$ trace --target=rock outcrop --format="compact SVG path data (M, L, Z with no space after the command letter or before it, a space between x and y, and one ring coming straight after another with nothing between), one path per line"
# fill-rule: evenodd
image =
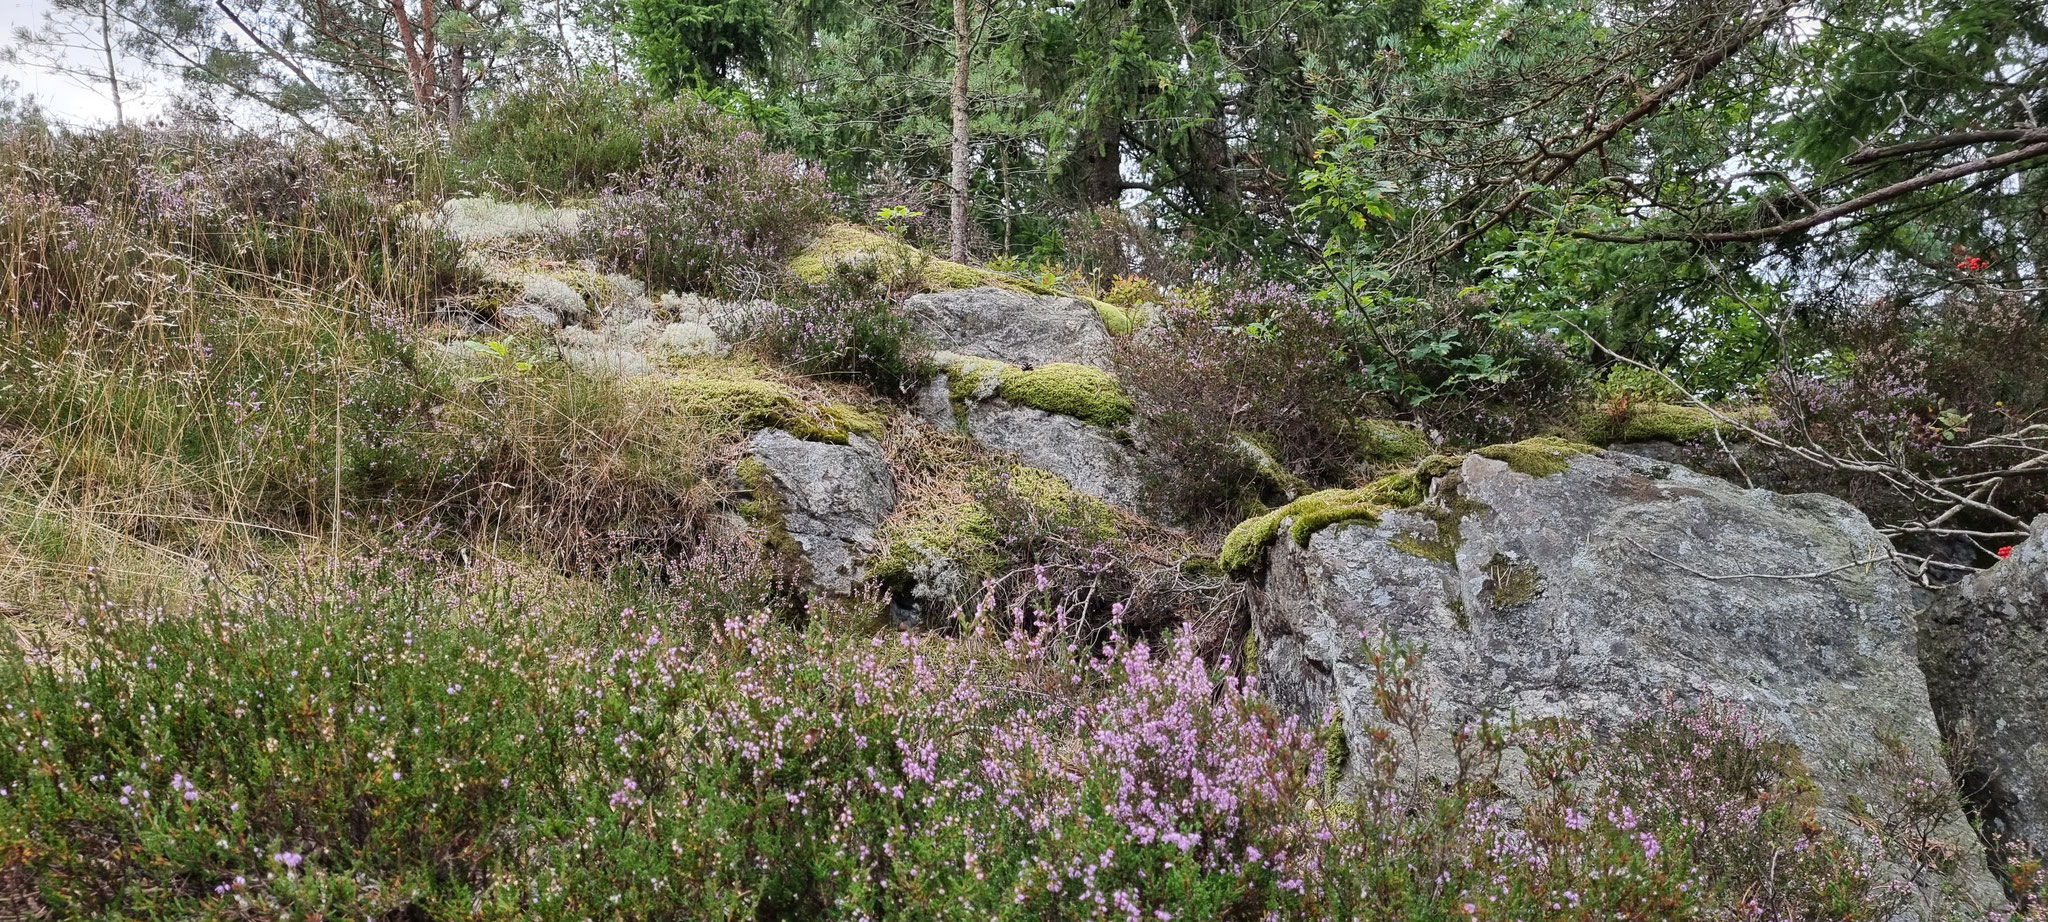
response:
M1979 804L1984 829L1996 840L2029 842L2037 851L2048 846L2048 516L2035 520L2032 538L2012 548L2009 558L1942 591L1923 616L1921 657L1937 717L1973 770L1964 787Z
M1023 293L989 286L959 290L934 292L913 296L904 303L904 313L931 342L935 349L1023 366L1030 366L1061 362L1105 366L1110 334L1094 307L1076 298Z
M778 540L785 537L807 561L815 584L829 591L846 592L862 576L861 563L878 549L877 531L897 502L895 482L879 443L863 435L850 435L845 444L803 440L779 429L764 429L754 435L749 446L750 455L741 472L754 496L757 523Z
M1422 770L1449 763L1451 732L1478 714L1574 718L1605 727L1656 707L1668 695L1741 701L1796 749L1823 794L1822 814L1845 828L1889 801L1881 777L1901 766L1945 782L1938 730L1918 664L1910 585L1886 564L1884 539L1850 505L1828 497L1771 495L1628 455L1540 440L1472 454L1435 481L1429 501L1407 508L1348 507L1318 531L1274 528L1257 619L1261 686L1282 705L1314 721L1333 706L1352 751L1365 751L1378 714L1365 642L1391 634L1426 647L1420 678L1431 700L1433 741ZM1936 899L1994 906L2001 898L1968 824L1956 811L1941 819L1939 835L1958 857L1943 875L1921 875L1913 882Z
M1136 505L1141 483L1136 455L1125 436L1110 428L1130 421L1130 404L1107 375L1088 366L1057 363L1028 371L998 363L956 358L947 374L940 375L919 392L915 409L920 417L936 427L956 429L991 447L1014 454L1022 463L1059 476L1076 490L1127 509Z

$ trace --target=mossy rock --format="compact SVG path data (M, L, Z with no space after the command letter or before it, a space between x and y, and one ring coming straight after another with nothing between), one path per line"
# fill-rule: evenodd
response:
M993 287L1030 294L1075 297L1090 304L1105 327L1113 334L1125 334L1135 329L1135 320L1127 309L1096 299L1063 294L1045 286L1007 274L934 257L882 233L849 224L834 224L821 229L808 247L787 264L787 269L800 280L817 285L827 281L835 264L889 258L903 261L905 269L915 269L925 291L946 291L985 287Z
M1594 446L1551 436L1524 439L1520 442L1487 446L1476 451L1480 456L1504 462L1514 471L1539 478L1561 473L1568 469L1571 458L1597 451Z
M1657 403L1637 406L1618 418L1613 414L1597 410L1583 415L1580 424L1587 442L1603 445L1624 442L1659 442L1686 443L1711 436L1719 424L1713 413L1700 406Z
M1226 538L1217 558L1218 565L1233 576L1245 576L1256 570L1264 558L1266 548L1276 539L1283 525L1297 546L1305 546L1314 534L1333 525L1352 523L1375 524L1387 510L1415 504L1421 500L1418 480L1411 474L1404 473L1390 476L1360 488L1324 490L1304 497L1239 524Z
M921 561L940 559L953 561L979 585L979 578L993 575L1002 562L1000 546L1002 535L990 510L981 500L930 507L884 526L884 548L867 570L883 585L894 585L908 579ZM1113 509L1095 498L1080 493L1056 476L1030 467L1004 464L1000 469L977 471L977 478L1005 478L1011 495L1030 506L1034 518L1076 529L1085 539L1108 542L1118 535L1118 518Z
M1052 363L1028 369L983 359L966 358L947 366L948 385L954 399L956 420L964 419L964 400L981 394L990 375L996 376L992 395L1021 406L1072 417L1099 426L1112 429L1130 422L1135 405L1108 373L1094 367L1072 363Z
M1432 448L1427 438L1416 426L1391 420L1377 419L1360 420L1358 435L1360 458L1368 465L1376 467L1412 462L1430 455Z
M763 428L781 429L800 439L846 445L853 434L878 436L884 424L878 416L844 404L809 405L792 389L738 364L701 364L676 368L675 373L656 382L677 413L713 426L726 426L743 433Z
M1264 433L1241 432L1234 434L1241 448L1254 465L1262 487L1287 499L1295 498L1309 491L1309 482L1287 470L1281 462L1276 440L1271 435Z

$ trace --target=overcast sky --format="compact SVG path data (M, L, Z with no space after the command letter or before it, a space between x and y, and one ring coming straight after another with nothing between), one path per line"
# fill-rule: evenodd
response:
M91 91L68 78L53 75L22 65L0 62L0 75L16 81L22 95L33 96L52 117L71 123L88 124L111 122L114 107L103 95ZM49 5L49 0L0 0L0 45L14 46L14 31L20 27L38 28ZM124 100L129 118L146 117L161 108L161 94L143 93L140 100Z

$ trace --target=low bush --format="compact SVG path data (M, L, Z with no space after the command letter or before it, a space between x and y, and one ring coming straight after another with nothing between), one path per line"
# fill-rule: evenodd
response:
M1412 650L1372 647L1389 734L1374 739L1314 738L1176 641L1070 646L1063 611L1039 612L1030 630L971 623L960 638L854 632L844 610L796 630L765 617L770 580L735 550L706 547L655 582L622 580L570 604L485 568L451 576L402 545L326 577L286 579L244 596L218 595L188 613L89 605L67 657L0 656L0 838L0 899L67 918L243 917L933 919L1295 919L1886 918L1896 907L1867 857L1815 820L1796 768L1738 711L1716 705L1651 713L1612 739L1562 724L1471 730L1444 772L1423 772L1400 729L1426 721ZM1526 752L1528 797L1511 820L1498 753L1511 740Z
M1315 483L1343 480L1357 453L1356 422L1373 404L1373 396L1361 391L1343 353L1344 334L1336 318L1287 285L1266 283L1204 286L1184 290L1157 309L1153 322L1135 336L1117 340L1114 354L1121 381L1133 395L1153 441L1163 448L1170 463L1158 466L1151 479L1159 502L1190 520L1215 526L1236 522L1267 480L1256 453L1245 448L1245 437L1267 441L1280 450L1280 461L1290 473Z
M650 286L746 298L768 292L784 264L830 216L832 201L821 174L791 156L768 149L760 135L737 120L702 103L686 99L665 105L669 109L651 123L640 168L593 204L580 225L580 246L619 271L640 275Z
M848 379L889 398L904 395L924 376L928 348L912 324L896 307L908 292L882 275L879 267L871 261L838 263L827 269L824 282L814 284L798 281L785 285L776 302L750 315L746 337L780 365L800 374Z
M457 183L472 192L507 199L536 197L551 200L596 195L639 170L654 138L663 132L662 119L675 116L677 110L658 101L649 88L605 74L584 74L560 80L536 80L524 83L489 104L467 121L454 141L451 164Z

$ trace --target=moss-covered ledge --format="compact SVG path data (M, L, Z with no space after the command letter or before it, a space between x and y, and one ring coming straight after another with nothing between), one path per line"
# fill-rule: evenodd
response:
M1636 406L1619 415L1601 410L1586 413L1580 420L1581 432L1587 442L1600 445L1628 442L1656 441L1678 443L1690 442L1710 436L1720 424L1712 412L1700 406L1657 403Z
M676 369L672 375L649 379L649 386L657 388L673 411L699 425L729 428L740 434L763 428L780 429L801 440L845 445L853 434L879 436L884 424L880 417L845 404L827 403L814 405L806 402L791 388L737 364L720 364Z
M1511 470L1538 478L1551 476L1566 471L1572 458L1596 452L1595 446L1552 436L1545 436L1527 439L1514 443L1486 446L1475 451L1480 456L1506 463Z
M1415 474L1405 472L1385 477L1363 487L1316 492L1239 524L1224 540L1216 563L1229 575L1243 577L1253 573L1264 560L1265 552L1284 526L1297 546L1305 546L1315 533L1331 526L1346 523L1376 524L1384 512L1421 503L1423 488Z
M799 279L817 285L829 279L832 267L845 262L887 256L904 260L916 269L925 290L933 292L983 287L992 287L1029 294L1073 297L1089 304L1110 333L1122 335L1135 329L1135 319L1126 309L1101 300L1059 292L1038 283L989 269L937 258L882 233L849 224L836 224L821 228L808 247L788 263L787 269Z
M1068 416L1105 428L1115 428L1129 423L1133 416L1135 405L1110 374L1094 367L1072 363L1052 363L1027 369L986 359L963 358L947 365L948 386L953 396L956 420L963 418L965 400L988 393L1012 404Z

